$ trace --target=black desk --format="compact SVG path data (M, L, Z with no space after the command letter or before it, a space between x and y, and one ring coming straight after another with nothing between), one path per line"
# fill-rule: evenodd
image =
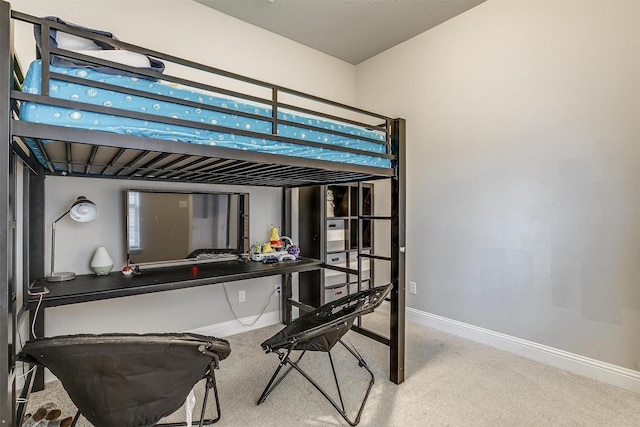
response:
M48 282L44 279L36 280L32 286L37 289L45 285L50 292L42 297L41 307L50 307L129 296L194 287L241 280L313 270L320 268L322 261L308 258L301 258L298 260L267 264L256 262L228 261L147 269L141 270L140 274L125 276L120 272L113 272L106 276L86 275L79 275L73 280L61 282ZM27 304L28 310L36 307L40 299L39 295L30 295ZM290 291L283 282L282 287L282 296L291 296Z

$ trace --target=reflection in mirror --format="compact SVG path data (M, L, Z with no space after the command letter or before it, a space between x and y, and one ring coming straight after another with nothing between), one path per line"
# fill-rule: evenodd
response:
M249 216L249 195L244 193L174 192L150 190L126 190L126 224L128 264L176 262L189 259L206 260L214 260L212 254L240 254L248 252Z

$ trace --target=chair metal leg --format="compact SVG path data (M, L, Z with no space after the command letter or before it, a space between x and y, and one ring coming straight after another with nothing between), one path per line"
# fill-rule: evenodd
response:
M79 410L78 410L75 415L72 421L71 427L77 426L76 425L81 415Z
M285 365L289 364L293 365L298 363L307 351L302 352L295 362L290 360L289 356L294 347L290 347L286 353L286 354L276 351L281 361L278 366L264 390L257 403L259 405L264 402L271 393L284 379L290 373L294 366L290 366L274 384L274 381L280 371Z
M340 401L342 411L345 411L344 401L343 400L340 387L338 381L332 356L331 357L331 352L328 352L327 354L330 361L330 363L336 387Z
M374 375L360 354L354 349L347 346L342 340L338 340L354 357L358 361L358 365L366 369L370 376L370 380L366 392L358 410L355 420L351 420L345 410L340 388L333 362L330 352L328 352L335 383L337 388L340 401L340 405L311 377L302 369L297 365L304 353L294 362L289 358L292 348L289 349L285 355L278 353L281 361L279 365L260 398L258 404L262 403L271 392L293 368L297 371L309 381L332 405L351 426L355 426L359 423L365 405L375 380ZM289 368L276 383L272 385L281 368L289 363Z
M206 378L205 391L199 420L192 421L192 426L197 426L201 427L205 425L210 425L218 422L221 417L221 413L218 393L215 375L215 368L213 363L212 363L208 374ZM205 415L210 388L213 389L216 409L216 418L206 419ZM173 427L186 426L187 422L178 422L176 423L169 423L157 424L158 426Z
M209 389L213 387L216 409L217 417L211 421L213 423L218 422L221 416L221 412L218 392L217 385L215 377L215 372L212 368L211 373L211 377L207 381L212 384L209 388L208 386L206 391L201 414L201 421L200 426L203 426L202 420L204 419L205 411L205 407L204 403L206 402L208 395Z

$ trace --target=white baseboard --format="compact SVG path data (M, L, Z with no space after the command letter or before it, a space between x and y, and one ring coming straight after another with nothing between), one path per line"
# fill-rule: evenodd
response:
M635 392L640 394L640 372L575 354L562 350L493 331L408 307L406 311L406 319L426 326L503 350L542 363Z
M241 318L238 320L234 320L198 328L188 331L188 332L211 336L220 337L220 338L269 326L280 323L280 312L278 311L264 313L256 322L258 315Z

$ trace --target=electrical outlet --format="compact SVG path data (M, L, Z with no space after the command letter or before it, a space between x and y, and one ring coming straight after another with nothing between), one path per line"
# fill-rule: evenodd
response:
M246 301L246 299L245 290L240 290L238 296L239 302L242 303Z
M416 282L409 282L409 293L415 295L417 294L417 286Z

